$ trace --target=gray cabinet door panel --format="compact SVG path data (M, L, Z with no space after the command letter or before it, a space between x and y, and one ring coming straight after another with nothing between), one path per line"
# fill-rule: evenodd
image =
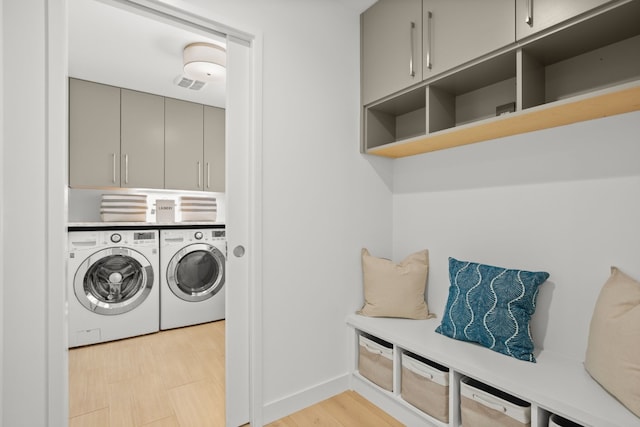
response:
M225 192L225 163L226 165L225 152L225 110L220 108L204 106L204 191Z
M362 101L364 105L417 83L422 80L422 51L421 47L422 39L422 0L380 0L362 14ZM411 67L414 72L412 76Z
M120 88L74 79L69 79L69 183L71 187L120 187Z
M121 96L121 186L136 188L164 188L164 98L160 96L134 91L122 89Z
M203 105L174 99L165 98L165 189L203 190Z
M560 23L603 4L610 2L610 0L516 0L516 35L518 40Z

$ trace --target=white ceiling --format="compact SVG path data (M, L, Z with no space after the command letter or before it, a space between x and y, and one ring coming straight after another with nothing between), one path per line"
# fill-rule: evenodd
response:
M69 75L73 77L214 106L225 107L225 82L209 83L199 91L179 87L175 83L176 79L183 75L182 53L185 46L194 42L204 42L224 44L224 38L170 21L163 22L123 6L124 2L116 0L68 0L69 50ZM338 2L360 13L376 0L321 0ZM194 0L193 4L207 5L207 0Z
M221 107L225 106L225 82L209 83L202 89L197 91L180 87L175 84L175 80L183 75L182 52L185 46L194 42L204 42L224 44L224 39L213 34L200 33L174 23L164 22L97 0L68 0L69 20L69 75L73 77L185 100Z

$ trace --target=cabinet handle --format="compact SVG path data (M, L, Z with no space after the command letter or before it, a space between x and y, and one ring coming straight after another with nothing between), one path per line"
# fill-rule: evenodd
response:
M116 184L116 153L112 153L112 183Z
M414 49L415 43L414 39L415 27L415 22L411 22L410 25L410 52L409 69L409 73L410 77L415 77L414 60Z
M431 50L432 38L431 27L433 15L431 11L428 11L427 14L427 44L426 61L426 65L428 69L432 69L431 56Z
M531 28L533 25L533 0L526 0L527 15L525 21L525 23L529 25Z
M210 188L210 163L208 162L206 163L207 175L207 188Z
M129 171L128 173L129 167L129 163L128 156L126 153L125 158L125 184L128 184L129 180L128 177Z
M198 188L200 189L202 188L201 181L201 162L199 161L197 162L197 166L198 184Z

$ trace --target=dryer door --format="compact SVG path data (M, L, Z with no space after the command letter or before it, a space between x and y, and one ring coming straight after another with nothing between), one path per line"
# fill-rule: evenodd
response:
M225 256L218 248L205 243L196 243L183 248L173 256L167 267L167 284L174 294L183 300L191 302L197 302L209 299L221 290L225 281Z
M93 254L83 261L76 272L74 279L74 291L77 299L84 307L93 312L104 315L115 315L125 313L134 309L146 299L152 289L154 281L154 274L152 265L146 257L133 249L121 248L107 248Z

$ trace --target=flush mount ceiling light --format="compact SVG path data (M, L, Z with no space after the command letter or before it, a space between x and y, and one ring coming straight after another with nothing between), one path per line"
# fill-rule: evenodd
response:
M190 44L185 47L183 52L184 72L189 76L198 80L209 81L217 81L223 79L226 75L226 49L218 45L207 43L199 42Z

